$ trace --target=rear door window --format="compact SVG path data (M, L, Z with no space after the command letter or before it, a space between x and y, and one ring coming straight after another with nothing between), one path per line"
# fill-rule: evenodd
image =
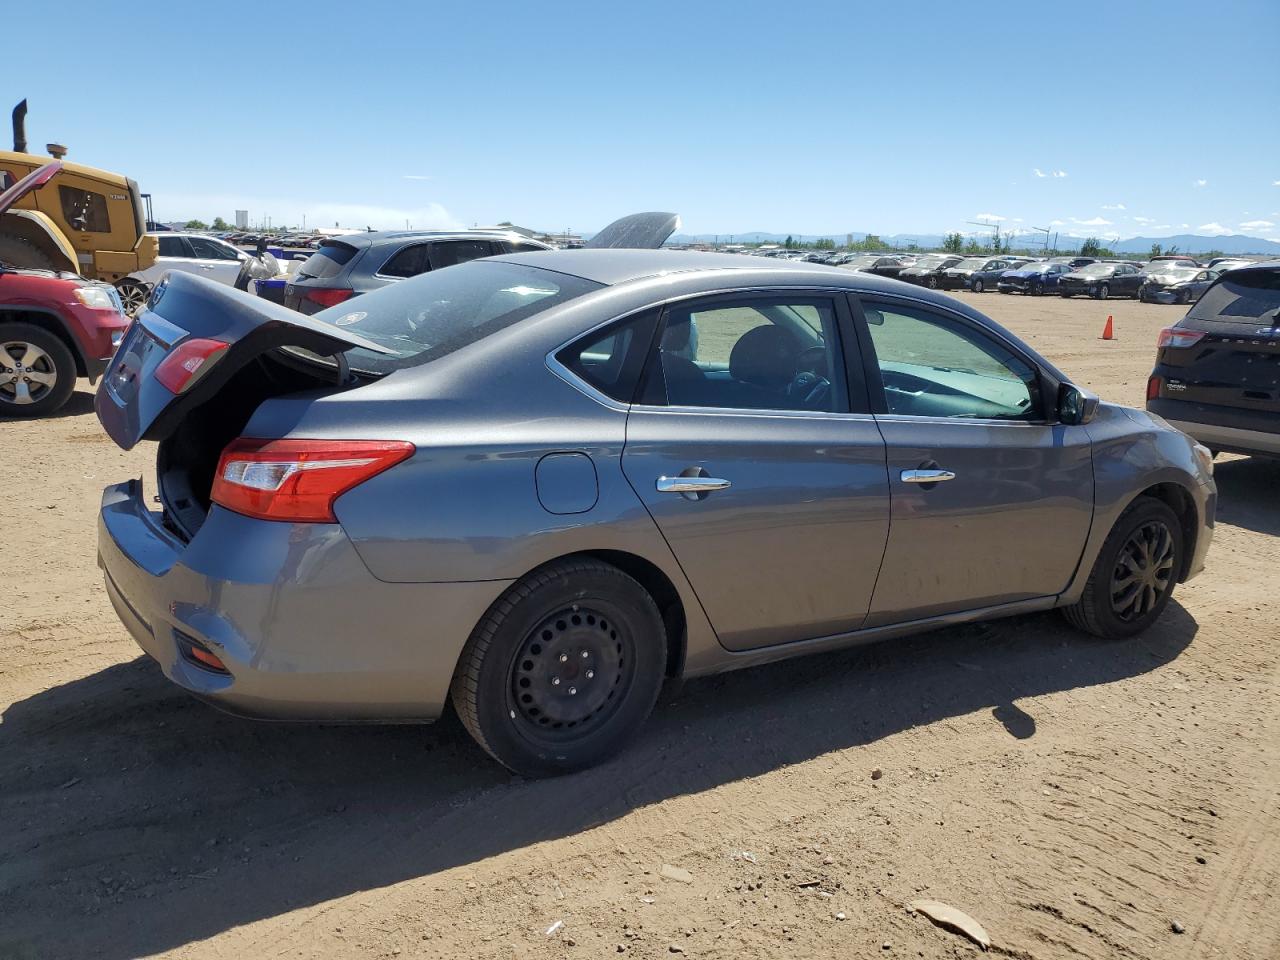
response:
M495 251L489 241L481 240L458 240L454 241L436 241L429 245L430 269L438 269L493 255Z
M613 324L574 343L557 354L557 359L570 371L594 388L612 399L624 403L632 402L660 311L652 309Z
M186 238L174 236L161 236L158 238L159 244L158 256L169 258L192 258L192 253L186 242Z
M401 248L392 254L378 272L382 276L404 278L415 276L424 273L431 268L428 257L428 243L415 243Z
M230 247L221 244L204 237L191 237L187 239L191 245L196 257L202 259L225 260L239 260Z

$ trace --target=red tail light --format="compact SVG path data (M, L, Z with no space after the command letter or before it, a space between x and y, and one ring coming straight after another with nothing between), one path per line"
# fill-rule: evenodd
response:
M155 379L174 394L180 394L189 388L219 360L229 346L227 342L210 339L193 338L183 341L162 360L154 372Z
M219 461L210 499L231 511L262 519L299 522L335 522L333 503L342 494L412 455L416 448L409 442L293 439L271 440L239 438L226 447Z
M311 288L303 287L300 292L303 299L327 308L345 301L353 296L355 291L351 289L341 288Z
M1159 349L1167 347L1180 348L1190 347L1198 343L1206 336L1205 332L1180 328L1175 326L1162 329L1158 335L1157 348Z
M1153 375L1148 378L1146 393L1146 399L1150 401L1160 398L1159 397L1163 382L1162 378L1157 375Z

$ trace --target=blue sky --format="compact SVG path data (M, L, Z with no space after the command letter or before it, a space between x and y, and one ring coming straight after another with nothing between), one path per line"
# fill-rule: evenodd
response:
M237 207L287 223L423 227L510 221L546 229L592 230L629 211L678 210L688 233L942 232L987 215L1014 229L1053 225L1065 234L1115 236L1237 232L1280 239L1280 76L1275 68L1280 2L1041 4L763 2L525 3L237 3L99 4L75 0L58 5L57 15L80 32L54 52L37 42L10 45L5 55L3 106L30 97L29 138L70 144L70 158L130 174L155 198L158 219L231 217Z

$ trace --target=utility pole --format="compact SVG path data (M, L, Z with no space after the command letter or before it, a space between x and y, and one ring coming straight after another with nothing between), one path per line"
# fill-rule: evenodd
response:
M966 223L986 228L994 228L993 239L993 250L995 254L1000 254L999 239L999 227L998 223L992 224L993 223L974 221L966 221Z
M1046 254L1048 253L1049 243L1049 238L1050 230L1047 228L1032 228L1035 232L1044 233L1043 244L1044 250Z

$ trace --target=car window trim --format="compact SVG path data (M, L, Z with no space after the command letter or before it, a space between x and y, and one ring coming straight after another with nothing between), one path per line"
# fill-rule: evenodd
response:
M423 240L419 241L412 241L402 246L396 247L382 262L372 276L379 279L393 282L411 278L413 276L419 276L434 269L429 265L429 248L425 253L428 264L427 269L418 274L414 274L409 277L385 274L381 271L388 266L390 262L404 252L416 247L428 248L432 240Z
M945 306L908 296L875 292L862 293L851 291L848 294L873 413L880 419L895 421L941 423L970 423L986 425L1049 426L1057 423L1057 394L1062 384L1036 359L995 330ZM999 418L975 418L943 417L889 413L882 376L862 303L864 297L871 302L898 303L957 322L970 330L993 339L1036 372L1042 417L1035 420L1015 420Z
M826 286L805 284L762 287L729 286L715 291L699 291L655 300L617 314L559 343L544 355L544 366L557 377L603 406L623 412L634 410L654 411L727 412L816 415L846 419L861 419L874 418L866 391L863 397L865 405L863 410L847 413L836 413L820 411L787 411L755 410L743 411L738 408L676 407L636 402L625 404L612 399L584 381L558 360L557 354L582 339L593 335L612 324L650 309L664 310L669 305L696 299L733 294L751 294L772 293L781 295L824 296L836 300L837 322L843 313L847 320L847 328L839 332L845 343L854 343L855 322L849 311L848 297L852 292L848 286ZM659 343L662 326L660 322L655 326L654 338L648 349L648 356L652 356L654 344ZM858 358L858 381L866 387L862 373L862 360ZM640 381L642 385L647 372L648 358L641 372ZM849 362L849 354L846 349L846 368Z
M809 411L784 408L756 408L689 406L670 403L668 397L664 403L633 403L633 407L651 410L677 410L687 412L698 412L784 415L789 414L818 414L829 416L871 413L867 391L859 375L858 380L859 388L855 393L850 374L861 373L860 366L851 368L843 345L847 341L853 318L847 317L848 303L840 294L848 290L815 292L810 288L748 288L726 293L704 292L665 301L652 343L640 376L638 389L642 390L654 364L658 363L657 350L664 334L671 305L679 303L682 307L691 302L705 301L717 303L788 299L799 301L810 300L829 300L832 305L836 343L832 345L839 363L839 383L835 383L837 399L843 402L845 409L834 411ZM666 398L666 387L663 381L661 394Z

